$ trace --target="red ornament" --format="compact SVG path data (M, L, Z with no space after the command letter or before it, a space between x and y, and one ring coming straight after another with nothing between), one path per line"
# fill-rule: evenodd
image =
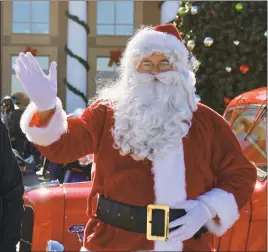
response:
M239 66L241 67L239 68L241 73L244 74L246 74L249 70L250 69L248 65L243 64Z
M231 101L231 98L227 97L224 97L224 103L227 104Z
M175 21L177 24L181 21L179 17L178 16L175 20Z
M36 56L37 52L37 50L35 49L31 49L31 47L27 46L25 50L24 51L25 55L28 51L29 52L34 56Z
M110 53L110 60L108 64L109 67L113 67L112 66L115 62L117 66L118 65L120 64L121 51L119 50L111 50Z
M215 13L215 11L214 10L210 10L210 12L213 16Z

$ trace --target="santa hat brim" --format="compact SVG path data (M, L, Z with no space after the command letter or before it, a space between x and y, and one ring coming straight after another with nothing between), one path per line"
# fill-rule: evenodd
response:
M177 56L177 60L183 65L187 65L188 59L188 51L186 47L183 42L173 35L157 31L156 31L151 28L146 27L146 28L139 30L136 34L130 41L126 50L131 54L135 56L142 57L150 55L156 52L162 52L166 54L170 54L171 53Z

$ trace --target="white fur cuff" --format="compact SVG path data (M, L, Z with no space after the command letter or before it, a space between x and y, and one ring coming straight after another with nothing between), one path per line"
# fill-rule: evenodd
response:
M34 103L30 103L23 114L21 118L20 125L23 132L26 136L29 141L41 146L46 146L50 145L56 141L60 139L61 135L67 131L67 113L63 110L61 100L57 98L56 106L56 110L47 127L30 127L29 124L32 120L33 116L37 111L36 105Z
M208 220L206 224L207 227L209 231L213 233L217 236L221 236L222 235L238 220L239 216L239 212L238 207L233 194L218 188L214 188L208 192L196 198L212 208L216 211L217 215L220 219L219 223L217 222L213 219Z
M83 246L80 250L80 252L86 251L90 251L88 250Z

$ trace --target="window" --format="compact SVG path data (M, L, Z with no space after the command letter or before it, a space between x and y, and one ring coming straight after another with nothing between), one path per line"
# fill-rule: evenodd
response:
M224 119L229 123L231 123L231 118L234 111L235 110L231 109L227 111L224 115Z
M11 59L11 94L13 94L16 92L24 92L24 91L20 83L16 77L15 71L13 68L13 66L16 62L17 56L12 56ZM49 57L47 56L37 56L34 58L36 58L44 72L46 73L44 74L48 74L49 70Z
M128 36L133 34L134 24L134 0L112 0L114 1L106 0L97 0L97 35L121 35Z
M111 67L108 66L110 59L109 57L98 57L96 60L96 66L97 70L96 75L96 87L97 91L106 85L107 85L115 80L117 76L116 71L116 66L114 65Z
M254 122L254 120L258 110L258 108L249 108L241 114L237 114L236 118L234 119L233 130L237 137L240 143L244 153L247 158L251 161L258 167L267 173L267 165L266 134L267 116L267 112L263 113L262 115L255 125L251 130L249 134L248 133Z
M50 5L49 1L13 1L12 22L12 33L25 33L44 34L48 34L49 32Z

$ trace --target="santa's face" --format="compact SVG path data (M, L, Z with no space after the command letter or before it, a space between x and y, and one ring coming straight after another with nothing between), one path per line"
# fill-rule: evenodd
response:
M167 57L162 53L153 53L152 55L148 57L144 57L139 64L137 70L137 72L142 73L157 74L160 72L165 72L169 71L174 70L174 68Z
M187 134L191 124L192 114L192 110L189 104L189 99L190 95L187 87L189 80L184 70L177 69L163 53L155 53L136 62L137 68L131 72L127 73L127 77L122 84L122 95L115 107L115 123L113 131L114 139L115 143L114 147L118 149L122 155L130 154L135 160L142 160L146 158L150 160L163 157L171 150L178 147L181 142L182 137Z

